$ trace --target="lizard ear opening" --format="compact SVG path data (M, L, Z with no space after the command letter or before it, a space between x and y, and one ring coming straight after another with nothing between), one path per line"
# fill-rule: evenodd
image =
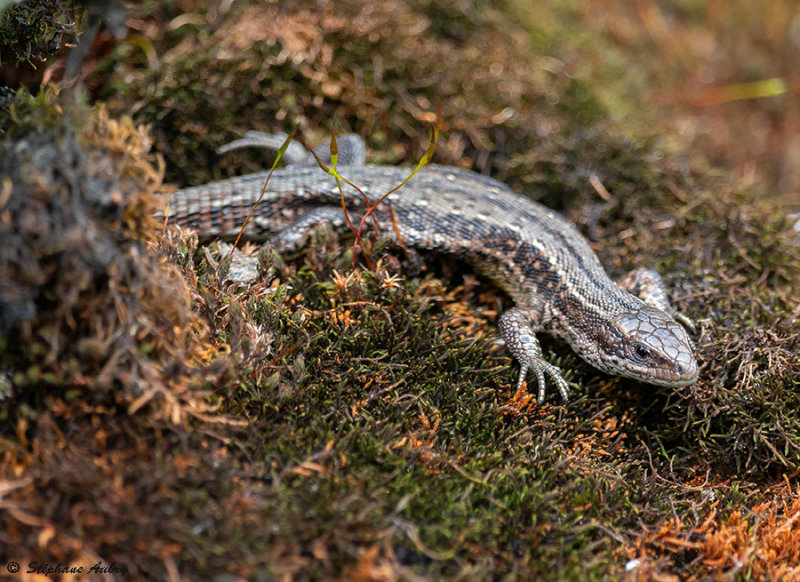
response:
M625 356L626 337L618 325L613 321L604 322L598 329L597 338L597 343L602 349L604 353L621 358Z

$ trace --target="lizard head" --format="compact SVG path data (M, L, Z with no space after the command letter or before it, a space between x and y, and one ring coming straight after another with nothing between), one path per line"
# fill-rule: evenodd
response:
M675 387L686 386L696 382L698 375L698 367L693 351L693 345L684 328L668 314L658 309L644 305L636 311L621 313L613 317L601 328L599 340L600 351L598 355L601 362L591 362L607 372L636 379L651 384Z

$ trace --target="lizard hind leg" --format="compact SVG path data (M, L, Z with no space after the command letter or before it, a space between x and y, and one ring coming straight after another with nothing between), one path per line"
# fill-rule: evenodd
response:
M304 213L288 226L270 238L268 242L277 252L284 255L296 253L302 249L309 241L309 237L316 226L327 225L334 231L342 230L346 224L340 207L322 206Z
M509 350L521 365L520 377L517 386L518 391L521 387L529 370L536 374L538 385L538 395L537 400L539 404L543 403L545 396L545 373L549 376L556 385L564 401L568 401L569 391L569 386L562 376L561 371L558 367L545 361L538 341L531 323L530 317L518 308L512 308L503 314L498 321L499 330Z

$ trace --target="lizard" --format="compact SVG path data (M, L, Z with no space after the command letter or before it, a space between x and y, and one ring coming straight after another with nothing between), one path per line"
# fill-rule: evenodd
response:
M520 367L517 391L532 371L538 384L537 403L545 400L546 375L553 382L566 403L570 389L559 367L546 361L536 334L542 331L566 342L585 362L606 373L666 387L692 385L699 377L694 345L685 328L695 331L692 321L672 308L661 275L648 268L637 268L614 283L588 243L575 226L554 211L516 192L500 181L462 168L429 164L422 167L412 179L373 211L382 233L409 247L446 253L468 262L506 291L515 304L498 318L499 333ZM312 154L292 141L284 156L290 164L272 171L264 197L243 230L247 239L268 241L280 252L302 246L310 230L324 222L340 229L344 224L339 187L332 176L318 167ZM176 191L169 200L168 218L173 224L197 230L200 239L236 237L247 214L259 198L269 172L257 172ZM410 170L401 166L365 165L365 145L357 135L340 136L337 172L361 189L372 202L403 182ZM286 136L251 132L219 151L255 145L278 149ZM366 205L360 192L342 183L344 198L352 213L365 213ZM314 151L326 158L323 147Z

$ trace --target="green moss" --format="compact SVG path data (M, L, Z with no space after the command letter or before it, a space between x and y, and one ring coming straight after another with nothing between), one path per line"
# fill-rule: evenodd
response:
M76 22L81 12L74 2L62 0L26 0L18 3L0 4L0 44L3 48L0 52L0 64L27 62L31 66L37 66L56 54L61 47L65 37L69 38L77 33Z
M56 92L51 88L45 88L35 96L22 89L16 92L6 92L0 96L0 136L7 138L20 138L27 135L39 133L59 127L63 124L63 108L57 103Z

